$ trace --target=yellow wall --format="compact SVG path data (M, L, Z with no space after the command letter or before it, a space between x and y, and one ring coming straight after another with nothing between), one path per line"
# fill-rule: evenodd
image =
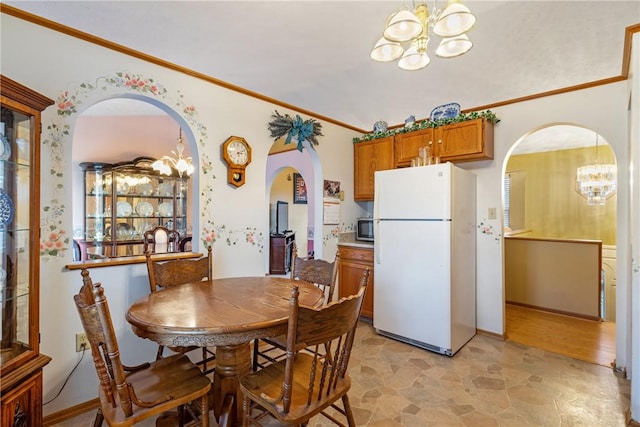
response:
M594 163L595 157L595 147L564 150L510 156L507 166L507 171L523 171L525 175L525 227L533 231L526 236L535 237L602 240L603 244L616 245L616 195L607 201L605 206L589 206L584 198L575 191L576 167ZM599 164L615 163L615 158L610 146L600 146L598 156Z

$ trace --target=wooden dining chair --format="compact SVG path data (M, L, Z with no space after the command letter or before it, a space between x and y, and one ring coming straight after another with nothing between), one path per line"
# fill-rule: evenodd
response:
M83 269L81 273L83 280L83 284L78 294L74 296L75 303L88 339L100 385L99 392L100 406L93 426L101 426L105 418L109 426L131 426L153 416L157 416L167 411L177 409L181 427L186 417L185 408L195 417L200 417L202 427L209 427L209 409L208 394L211 387L210 379L182 353L155 362L147 363L134 367L127 367L121 363L120 353L106 297L100 283L92 283L88 269ZM199 401L199 408L187 404Z
M298 299L299 292L297 287L293 288L291 294L287 337L286 358L257 371L243 376L240 380L240 387L243 394L243 426L256 425L261 426L258 420L267 412L281 423L288 425L306 425L311 418L318 414L322 414L337 425L345 425L325 410L331 407L346 417L349 427L356 425L347 394L351 386L351 378L347 375L347 370L363 300L369 273L367 268L363 274L358 293L330 303L320 308L300 306ZM342 408L336 404L338 400L342 400ZM318 351L320 347L327 348L326 352ZM310 347L316 351L304 351Z
M182 238L181 238L178 244L179 250L181 252L190 252L192 249L192 236L186 236Z
M145 252L150 289L151 292L161 291L161 289L204 280L213 278L212 256L212 246L207 246L207 255L199 258L184 258L165 260L154 259L153 255L149 252ZM215 370L215 352L210 348L202 347L202 360L197 363L202 369L205 374L209 374ZM194 346L188 347L169 347L172 351L184 354L198 348ZM163 357L164 346L159 345L156 358L157 361Z
M324 305L328 304L333 299L338 271L339 259L339 251L337 251L333 262L317 259L305 259L297 257L297 247L294 242L292 252L291 279L304 280L313 283L324 292ZM272 363L285 357L285 352L287 340L286 334L274 337L258 339L254 340L253 353L253 370L255 371L269 363Z
M163 226L157 226L152 229L148 230L143 233L143 252L159 253L178 252L179 250L180 234L175 230L171 230Z

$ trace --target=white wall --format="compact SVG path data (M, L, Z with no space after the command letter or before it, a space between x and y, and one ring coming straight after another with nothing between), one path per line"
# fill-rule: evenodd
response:
M486 220L488 207L501 207L501 191L502 179L506 166L506 155L516 142L529 133L549 124L573 124L590 128L602 135L610 143L618 161L618 181L617 210L618 220L617 237L618 249L629 240L627 219L629 211L629 171L625 166L629 160L628 137L626 126L626 110L628 95L628 88L625 82L612 84L496 108L495 113L502 119L495 129L496 140L494 166L486 169L473 169L478 175L478 221L491 222ZM503 306L499 303L498 292L502 292L502 286L498 289L494 284L494 280L502 281L502 244L494 244L485 238L479 237L478 254L478 306L483 308L478 310L478 328L497 332L503 330ZM626 343L618 343L616 362L621 366L627 366ZM620 266L617 277L622 282L618 292L626 292L629 276ZM618 327L619 333L624 333L627 310L619 318ZM618 259L622 266L628 264L628 251ZM501 215L493 228L501 231ZM493 315L491 310L498 310L501 314L500 319ZM500 264L493 263L494 257L500 258Z
M169 113L180 122L192 141L200 141L198 147L191 147L203 167L194 177L195 211L201 213L194 223L194 233L208 227L219 236L214 245L215 276L260 275L266 273L269 225L267 189L274 178L267 173L268 151L272 143L265 128L275 106L142 61L119 54L1 14L1 73L54 99L64 90L77 91L81 82L103 85L105 90L83 91L76 108L80 112L104 97L132 95L132 91L98 79L122 71L152 78L168 91L161 95L144 94L149 100L171 107ZM619 292L625 296L629 290L629 171L625 166L629 159L627 112L628 86L625 82L504 106L494 110L502 120L495 128L495 160L460 164L478 175L477 220L491 226L494 234L478 233L477 325L479 329L498 334L504 332L503 249L501 215L498 220L487 221L488 208L500 208L505 158L513 145L529 132L552 123L565 122L592 128L611 143L619 163L618 228ZM54 359L44 370L44 401L54 396L78 359L74 349L74 336L81 328L71 297L80 287L80 273L65 271L64 264L71 262L71 250L63 257L43 257L41 264L41 351ZM317 230L321 230L323 258L331 257L337 246L337 232L351 228L356 218L364 213L363 207L353 202L353 132L325 122L317 153L322 175L314 178L340 181L346 196L341 206L340 226L322 226L322 218L313 218ZM154 356L154 344L134 338L124 320L125 309L147 290L144 266L93 269L92 276L104 282L121 343L124 361L129 364ZM44 142L42 165L42 206L59 196L64 204L71 206L71 196L52 187L59 182L70 188L71 149L61 152L62 160L52 158L52 148ZM226 168L220 157L220 145L231 135L243 136L252 146L253 160L247 169L247 183L238 190L226 184ZM96 397L97 382L87 357L58 399L43 409L46 415ZM66 124L72 134L76 114L60 117L54 105L43 114L43 141L51 137L46 127L53 122ZM629 309L621 301L618 309L618 334L627 337ZM617 363L624 367L632 359L624 339L618 346ZM50 221L60 220L63 227L71 230L71 215L69 210ZM176 107L175 100L182 100L195 108L195 113ZM60 181L49 174L51 167L66 172ZM321 188L314 188L315 196L321 198ZM60 137L64 144L69 138Z
M297 114L269 103L166 69L36 26L1 13L1 73L55 100L65 91L75 96L75 112L58 113L58 105L51 106L43 113L41 198L43 206L55 206L54 212L43 213L43 229L53 224L70 232L72 228L71 211L72 154L71 144L76 118L94 103L113 97L137 97L158 105L180 123L188 140L197 142L189 148L201 167L193 177L194 233L216 237L214 248L214 277L267 274L269 223L266 172L268 152L273 142L266 129L275 108L282 113ZM44 370L44 401L48 400L56 394L80 356L75 351L75 333L82 330L72 299L81 286L80 272L66 270L64 266L73 260L69 249L62 257L41 255L41 351L54 359ZM104 284L117 330L124 362L128 364L152 358L156 352L153 343L137 339L131 332L124 319L125 310L139 297L148 292L145 266L134 266L91 270L92 277ZM323 136L315 152L323 175L345 182L352 179L353 150L352 142L355 132L329 123L322 123ZM97 380L90 357L86 356L60 396L44 408L44 415L50 414L97 397ZM252 162L246 170L246 184L238 189L226 183L226 166L220 155L220 146L231 135L243 136L252 147ZM131 73L159 86L157 92L134 91L116 81L117 73ZM343 220L345 224L354 224L358 207L352 200L352 195L344 201ZM319 238L329 250L335 251L337 237L328 232ZM50 127L54 123L61 132L56 134ZM195 240L194 247L201 248L203 243ZM49 173L53 169L62 176ZM86 85L97 85L94 90Z

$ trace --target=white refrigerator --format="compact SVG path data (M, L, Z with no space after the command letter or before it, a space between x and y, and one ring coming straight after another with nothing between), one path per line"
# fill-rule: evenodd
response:
M374 227L374 327L378 333L436 352L451 356L476 334L476 175L449 163L375 172Z

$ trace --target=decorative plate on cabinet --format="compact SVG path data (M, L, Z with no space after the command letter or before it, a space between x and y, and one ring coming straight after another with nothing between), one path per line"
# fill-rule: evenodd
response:
M153 205L147 202L139 202L136 206L135 210L138 215L144 217L148 217L152 216L154 209L153 210Z
M0 135L1 142L0 147L0 159L3 160L7 160L10 158L11 154L11 146L8 139L5 135Z
M122 195L128 194L129 192L130 187L129 186L126 182L121 182L123 183L117 183L117 187L116 188L117 194Z
M386 121L381 120L374 123L373 130L375 132L384 132L388 129L388 125Z
M167 183L163 183L158 186L158 190L159 196L170 197L173 195L173 183L169 182L165 182Z
M460 104L456 103L448 103L450 104L445 104L437 107L432 110L430 116L431 121L448 119L453 118L459 115L461 110Z
M130 203L123 201L117 203L117 216L120 217L126 217L131 215L132 211L132 207Z
M149 196L153 194L153 188L152 184L148 183L144 183L146 184L141 184L137 185L137 192L141 195L145 196Z
M0 189L0 226L4 226L8 224L13 220L15 212L14 204L10 196L2 189Z
M173 208L172 204L168 202L163 202L165 203L161 203L158 207L158 211L161 217L172 217L173 215Z

